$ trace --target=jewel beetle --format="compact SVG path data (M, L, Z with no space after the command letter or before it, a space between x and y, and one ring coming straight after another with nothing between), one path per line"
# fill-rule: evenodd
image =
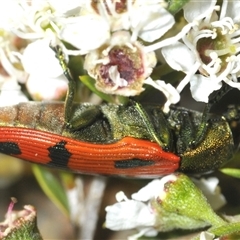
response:
M64 56L60 48L54 48L66 75L69 81L69 91L65 102L33 102L21 103L15 106L0 107L0 152L14 156L32 162L81 173L153 178L176 171L181 171L187 173L205 173L218 168L228 161L233 155L234 144L231 130L228 121L223 117L210 116L208 109L204 114L180 107L172 106L169 113L164 113L161 106L155 105L142 105L137 102L131 101L126 105L108 104L95 105L88 103L79 104L73 103L76 82L74 81L64 60Z

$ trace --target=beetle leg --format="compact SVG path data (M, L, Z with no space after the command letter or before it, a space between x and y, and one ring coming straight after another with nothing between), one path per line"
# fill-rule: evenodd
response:
M72 117L73 107L74 95L75 97L76 82L73 78L71 73L66 63L64 54L60 46L59 45L53 46L50 45L50 46L55 53L56 54L56 58L58 59L61 66L63 70L63 72L68 81L68 88L67 97L66 95L64 110L65 121L68 125L70 122Z
M77 130L91 124L101 113L100 109L96 106L92 106L90 105L86 109L82 111L74 106L74 98L76 93L77 83L75 79L73 77L66 63L64 54L60 46L59 45L55 46L54 47L50 45L50 46L56 54L56 56L63 70L64 74L68 81L68 90L67 95L65 101L64 110L64 114L65 122L67 126L74 130Z
M146 112L140 104L134 101L131 101L137 111L140 115L142 119L145 123L145 125L151 137L165 150L169 150L167 144L160 139L157 135L153 125L152 124L149 118L147 113Z
M210 110L211 106L210 108L208 104L205 105L204 111L202 115L202 119L200 124L199 124L195 138L191 138L194 139L189 142L189 146L192 148L194 148L200 143L203 141L206 135L207 130L208 126L208 114Z
M91 105L87 106L87 108L83 110L76 105L76 111L74 107L73 109L74 109L72 117L70 120L70 127L75 130L78 130L85 127L90 125L94 122L95 122L97 118L102 116L103 113L101 111L98 105Z
M196 137L195 134L196 134L195 129L191 120L191 118L188 113L189 112L184 112L182 113L181 114L181 122L180 120L181 125L180 130L180 134L181 138L178 138L178 142L177 144L178 148L181 146L182 149L180 151L180 149L177 150L181 152L190 150L191 146L191 141Z
M193 122L192 120L193 116L187 111L183 109L179 111L176 111L171 117L175 125L174 125L176 137L176 146L178 154L181 154L187 151L191 150L192 146L191 147L192 138L193 140L196 136L196 127Z
M223 84L223 85L219 91L213 96L205 106L202 116L202 119L200 125L199 125L195 140L194 140L189 144L193 147L195 147L204 140L208 126L209 117L209 113L213 105L215 105L228 91L232 89L232 87L226 84Z
M225 114L223 115L227 121L229 125L232 132L233 137L234 141L235 148L239 150L240 146L240 106L236 105L230 105L227 110Z

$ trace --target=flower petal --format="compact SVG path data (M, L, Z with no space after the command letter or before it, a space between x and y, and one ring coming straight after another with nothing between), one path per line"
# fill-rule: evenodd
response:
M77 48L83 51L82 55L92 50L96 49L106 42L110 37L110 32L109 25L101 16L93 14L88 14L90 15L79 16L81 17L75 17L73 21L71 22L66 22L65 26L61 29L60 35L62 39L68 42Z
M153 81L151 78L149 78L144 81L145 84L148 84L152 86L162 92L166 97L169 104L175 104L180 101L180 96L177 90L169 83L165 83L164 81L160 80Z
M55 78L61 75L63 71L54 53L50 47L49 48L50 41L47 39L41 39L29 44L25 49L22 56L22 63L24 68L27 73L36 75L38 76L51 77Z
M144 187L140 189L137 193L132 194L132 199L139 201L143 201L144 202L148 201L152 198L155 197L156 193L157 191L157 193L162 190L164 186L163 185L161 182L161 179L155 179L149 183Z
M224 196L222 195L219 187L218 186L219 180L215 177L211 177L207 179L202 178L199 180L192 178L193 182L202 190L203 194L207 197L208 201L213 209L216 210L220 208L224 205L226 204L226 200Z
M226 11L225 16L230 17L232 18L234 22L239 22L240 20L239 12L240 6L240 1L228 1L227 6L227 7Z
M1 86L0 97L0 106L9 106L17 104L20 102L27 102L28 100L21 90L21 88L16 80L16 79L9 77L9 78L5 80Z
M106 213L107 211L106 220L106 227L112 230L124 230L129 229L136 228L140 226L152 226L155 222L155 215L151 213L149 207L145 204L141 202L132 200L127 200L129 201L118 202L120 203L115 203L114 205L106 207Z
M204 3L201 1L190 1L183 7L184 11L184 15L185 19L189 22L191 22L198 18L201 15L205 13L209 10L210 7L211 9L213 5L214 7L217 1L216 0L212 0L210 1L204 1Z
M58 14L70 15L77 14L80 12L81 5L83 5L84 1L85 0L73 0L65 1L53 0L49 0L50 5L51 5Z
M34 100L38 101L47 100L47 101L52 100L63 100L66 95L68 88L68 83L64 75L63 74L61 75L57 78L52 78L44 77L35 74L31 74L27 82L26 86L29 93Z
M214 234L213 234L209 232L201 232L200 236L200 240L212 240L216 239Z
M177 178L175 174L170 174L160 179L156 179L147 184L146 186L141 189L136 193L132 194L132 198L138 201L144 201L142 202L148 201L153 198L160 195L164 192L164 184L169 181L172 182L176 180Z
M133 32L137 30L138 32L138 36L144 40L144 41L151 42L159 38L164 34L172 27L175 22L174 17L165 9L159 4L148 5L144 4L146 5L141 6L133 11L132 11L130 16L131 20L132 30Z
M172 68L178 70L176 71L181 71L185 72L190 71L191 68L194 64L196 60L196 58L192 52L191 52L187 46L182 43L178 42L169 46L165 47L162 48L162 53L166 61ZM183 59L183 55L184 57L184 62Z
M211 93L216 90L219 90L223 84L220 82L211 81L210 78L205 77L199 74L195 74L197 75L193 75L190 82L190 88L192 95L193 98L197 101L208 103L208 98Z

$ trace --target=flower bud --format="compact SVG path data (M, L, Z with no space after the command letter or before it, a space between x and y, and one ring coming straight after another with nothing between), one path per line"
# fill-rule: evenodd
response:
M194 219L203 221L215 227L220 226L227 223L217 215L215 213L207 201L206 197L202 193L195 185L186 175L180 174L176 174L176 181L169 181L164 184L164 194L159 195L156 199L159 205L159 207L163 208L166 212L174 213Z
M5 221L0 223L0 239L8 240L19 239L23 239L28 240L33 239L38 240L42 240L42 238L39 232L37 227L36 216L36 210L31 206L30 205L24 206L24 209L20 211L13 211L13 206L16 201L13 197L12 201L9 206Z

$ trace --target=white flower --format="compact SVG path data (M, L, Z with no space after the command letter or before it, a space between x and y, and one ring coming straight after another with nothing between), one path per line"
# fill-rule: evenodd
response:
M84 54L95 48L97 48L104 44L111 36L113 32L125 30L132 33L131 41L136 41L138 36L145 41L152 42L159 38L171 28L175 22L173 17L163 6L163 1L156 1L152 2L137 0L134 1L130 0L126 1L113 1L100 1L89 4L89 2L82 6L82 10L80 16L68 19L62 19L63 25L61 29L60 35L62 39L70 43L79 49L80 49L80 54Z
M4 29L6 31L10 31L13 26L19 25L19 19L22 19L24 16L24 12L21 7L19 3L18 5L18 1L14 0L10 0L3 3L4 2L2 2L0 10L0 29Z
M17 104L20 102L24 102L28 101L27 97L25 96L21 90L21 88L18 83L16 79L12 77L5 77L5 78L0 88L0 106L9 106Z
M1 61L0 68L0 106L13 105L22 102L27 101L26 96L22 93L21 88L18 83L19 82L23 83L26 81L27 75L21 67L21 61L19 55L18 48L21 48L22 43L24 46L24 41L23 41L14 35L2 29L0 39L0 63Z
M55 78L61 75L62 75L63 71L60 65L58 60L55 56L55 54L53 50L49 47L50 41L47 39L40 39L36 41L29 44L28 45L24 50L22 55L21 58L22 63L25 70L28 74L38 75L43 77L44 76L54 77Z
M175 174L170 174L160 179L156 179L147 184L146 186L141 189L136 193L132 194L132 198L139 201L143 201L145 202L151 200L152 198L156 198L158 197L162 200L164 200L166 193L164 190L164 185L168 182L173 182L177 180L177 178Z
M80 10L82 6L85 2L85 0L70 0L66 1L52 0L48 0L48 2L53 10L54 10L54 15L59 16L70 16L74 15L79 14Z
M124 201L116 203L114 205L106 207L106 213L107 211L106 220L106 227L110 229L115 231L131 229L138 228L140 233L133 236L128 239L136 239L143 235L148 235L148 231L151 236L156 236L158 232L154 229L154 225L156 221L156 216L150 205L147 204L140 201L133 200L129 200L122 192L119 192L118 195L123 195Z
M214 234L207 232L201 232L200 236L200 240L216 240L220 238L218 238L216 239Z
M28 45L25 49L21 58L23 66L25 70L29 75L27 83L27 88L33 99L38 100L61 100L66 94L68 88L68 84L66 79L63 75L63 71L60 65L58 60L55 56L54 52L49 46L49 39L40 39Z
M4 70L7 73L5 74L11 77L15 78L20 82L25 82L26 78L26 73L22 70L21 65L21 61L19 57L19 49L26 44L24 40L19 39L16 35L12 34L9 32L2 29L0 35L0 58L1 66Z
M149 53L144 53L144 47L137 41L131 43L129 32L125 31L119 31L113 34L112 34L111 38L105 48L97 49L87 54L84 63L84 67L88 72L90 76L96 79L96 86L99 90L108 94L116 94L126 96L132 96L137 95L145 89L142 86L146 78L151 74L152 70L156 63L155 55L153 52Z
M138 35L142 40L148 42L152 42L158 39L168 31L175 23L174 18L167 10L163 7L165 2L163 1L156 1L151 4L149 1L142 1L136 0L133 5L129 4L130 6L128 10L128 14L130 29L133 35L132 38L136 40Z
M205 196L199 190L188 177L182 174L170 174L160 179L156 179L152 181L136 193L132 194L132 199L128 199L123 192L116 193L116 198L118 202L111 206L106 207L106 227L115 231L120 230L137 229L139 232L128 239L136 239L144 235L147 236L156 236L158 232L163 232L170 231L174 229L195 229L205 227L210 225L217 220L223 222L212 210L207 201ZM218 201L222 196L220 198L216 192L216 185L219 181L213 177L208 180L194 181L203 191L210 200L212 202L215 195L215 201Z
M151 207L146 204L145 203L132 200L128 200L120 203L117 203L112 206L108 206L106 209L107 213L108 213L107 218L107 222L106 223L107 227L113 230L123 230L130 229L143 226L151 226L153 225L155 221L155 217L153 213L151 213ZM116 221L116 218L118 218L118 221Z
M86 15L69 19L66 25L62 30L60 34L61 38L66 41L70 43L74 46L80 50L79 54L85 54L92 50L96 49L103 45L110 37L110 28L108 23L100 16L96 14Z
M163 111L167 113L168 111L169 113L170 108L169 108L171 104L175 104L179 102L180 98L180 95L178 91L169 83L165 83L165 81L159 80L154 81L149 77L143 82L146 84L148 84L159 90L166 96L167 100L168 101L164 104Z
M157 218L159 217L157 212L155 211L150 203L150 200L157 197L162 194L164 194L164 184L169 181L176 181L176 175L169 175L160 179L154 180L141 189L136 193L132 194L132 200L128 199L123 192L116 193L116 198L118 202L111 206L106 207L106 213L107 211L106 220L106 227L112 230L122 230L133 229L135 228L139 230L139 233L128 238L132 240L137 239L143 235L148 236L156 236L158 233L157 228L158 222Z
M212 92L221 88L223 81L233 87L240 89L240 84L237 79L239 77L240 69L239 42L240 30L238 30L239 20L239 15L237 9L239 9L240 5L238 1L230 1L224 0L221 7L216 5L216 1L212 0L203 4L201 2L191 1L184 6L184 15L187 21L192 24L192 28L182 39L184 43L174 43L173 45L165 47L162 50L163 55L170 66L178 71L182 71L187 75L177 87L178 92L181 92L184 87L190 82L190 86L192 95L196 101L208 102L208 97ZM184 61L182 61L182 56L184 56Z
M102 1L83 4L80 15L76 17L61 19L62 26L60 28L60 37L74 46L79 50L73 51L69 51L68 54L80 55L87 54L85 60L84 67L88 72L88 74L96 80L96 86L98 90L108 94L116 94L126 96L134 96L140 94L144 89L142 84L160 85L156 88L164 92L165 96L170 98L169 103L176 103L179 99L178 91L174 91L172 86L158 82L154 84L149 77L156 62L155 53L152 51L145 52L145 46L138 41L139 38L147 42L152 42L158 39L162 36L172 27L175 22L174 17L165 9L166 5L165 1L160 0L148 1L137 0L117 1L108 1L102 0Z
M202 178L199 180L192 178L192 181L201 189L203 193L207 198L209 203L214 210L216 210L220 208L226 204L226 200L225 198L221 193L219 185L218 187L219 180L215 177L211 177L207 179Z
M33 99L33 100L37 101L48 100L46 101L55 100L61 100L65 98L68 88L68 84L64 75L62 75L57 78L46 77L35 75L30 75L27 81L26 86L29 93Z
M46 1L33 0L29 1L20 1L10 0L13 6L10 6L14 9L13 14L8 17L8 22L5 27L20 37L24 39L35 39L44 38L46 34L47 30L52 32L52 28L57 31L58 29L52 19L57 19L64 16L71 16L71 14L77 14L80 10L81 4L80 0L73 0L65 2L61 1L52 0ZM12 10L7 11L12 13ZM5 6L6 4L2 5Z

